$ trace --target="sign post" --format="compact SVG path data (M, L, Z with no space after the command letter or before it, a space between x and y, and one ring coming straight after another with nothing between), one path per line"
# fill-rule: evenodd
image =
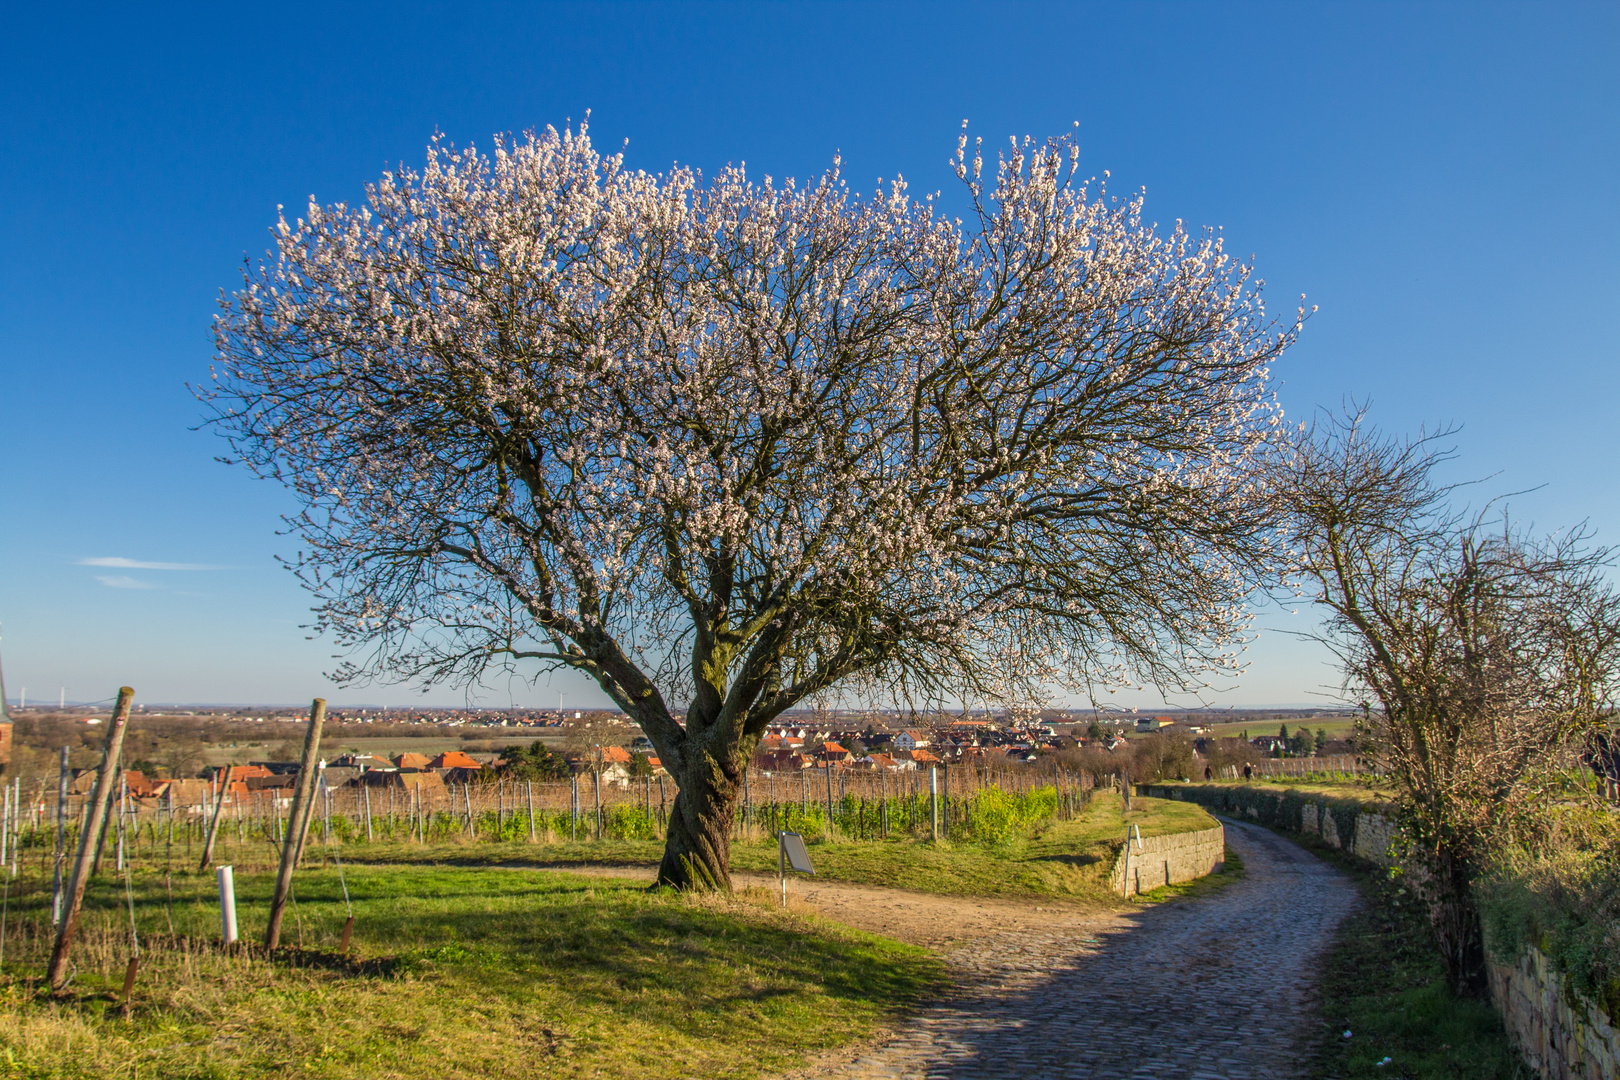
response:
M801 834L790 831L782 831L778 833L779 839L778 866L782 907L787 908L786 873L788 869L814 876L815 873Z

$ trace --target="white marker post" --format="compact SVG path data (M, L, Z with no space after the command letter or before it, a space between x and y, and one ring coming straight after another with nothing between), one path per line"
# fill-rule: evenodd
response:
M940 839L939 831L938 769L930 766L929 775L929 804L930 808L932 840L936 842Z
M1133 824L1127 827L1124 848L1124 860L1122 890L1122 896L1126 898L1130 897L1130 874L1131 870L1130 859L1131 844L1134 837L1138 852L1144 849L1138 825Z
M800 833L782 830L779 834L779 876L782 907L787 908L786 871L790 868L797 872L815 875L812 864Z
M234 892L233 867L229 865L218 867L216 873L220 898L223 944L229 946L237 941L238 937Z

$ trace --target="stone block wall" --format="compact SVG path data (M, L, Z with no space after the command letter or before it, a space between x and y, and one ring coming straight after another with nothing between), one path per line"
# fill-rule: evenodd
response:
M1532 947L1512 965L1489 964L1492 996L1504 1023L1527 1062L1548 1080L1609 1080L1620 1075L1620 1031L1604 1011L1571 992L1540 951Z
M1392 817L1373 813L1362 813L1357 816L1355 831L1350 849L1353 854L1367 861L1380 865L1393 865L1396 861L1391 851L1396 832L1396 822Z
M1117 858L1109 881L1115 892L1127 897L1150 891L1165 885L1182 883L1218 871L1223 867L1225 850L1224 827L1219 825L1211 829L1142 838L1139 845L1133 837Z
M1169 784L1139 786L1138 791L1152 797L1196 802L1217 813L1249 819L1279 829L1316 835L1333 848L1345 849L1368 862L1380 865L1393 865L1395 861L1390 851L1397 827L1393 817L1348 800L1317 797L1274 785L1223 785Z

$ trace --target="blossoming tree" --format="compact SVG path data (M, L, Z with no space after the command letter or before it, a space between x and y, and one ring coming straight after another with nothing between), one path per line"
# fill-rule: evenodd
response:
M1069 140L1014 143L990 169L963 136L953 163L971 213L954 220L897 181L868 198L852 195L835 169L804 187L726 169L707 182L688 169L648 176L593 148L584 127L496 143L490 155L433 144L424 170L385 174L361 208L310 203L304 219L278 222L271 260L250 266L218 319L213 418L244 464L289 484L301 501L299 574L317 598L317 624L346 650L339 677L474 681L501 667L585 671L640 725L679 784L659 880L686 888L729 885L729 825L745 765L769 721L809 696L875 691L932 699L1030 697L1056 685L1090 692L1146 680L1184 689L1233 672L1247 622L1243 601L1268 558L1267 512L1252 466L1276 420L1266 370L1299 328L1268 324L1248 268L1224 256L1218 238L1144 224L1139 203L1090 195Z

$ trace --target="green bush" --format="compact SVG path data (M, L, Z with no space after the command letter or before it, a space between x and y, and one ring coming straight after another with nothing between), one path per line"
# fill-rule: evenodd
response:
M1052 818L1057 812L1058 797L1055 787L1041 787L1025 793L1009 793L996 788L983 788L966 801L964 818L960 832L961 838L991 844L998 844L1026 836L1037 826Z

